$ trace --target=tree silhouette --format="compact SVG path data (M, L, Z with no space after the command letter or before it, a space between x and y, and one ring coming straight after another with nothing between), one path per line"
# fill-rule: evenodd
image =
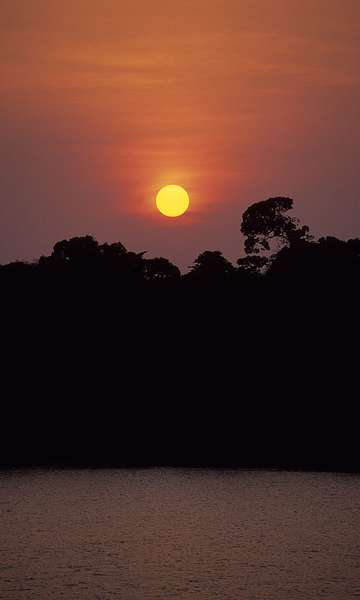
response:
M179 268L171 263L168 259L161 257L150 259L144 259L144 276L145 280L151 281L168 280L174 280L179 279L181 274Z
M109 244L105 243L99 247L100 255L100 263L106 270L118 275L139 279L143 279L145 265L144 252L137 253L127 250L123 244L119 242Z
M249 255L245 257L238 259L237 263L239 267L239 272L244 273L248 275L260 275L266 269L269 264L269 259L265 256L261 256L256 254L254 255Z
M269 269L269 275L283 281L291 281L298 286L316 287L325 284L337 287L346 281L356 283L360 267L360 240L355 239L347 241L340 240L333 236L326 236L316 241L296 243L282 248L273 260Z
M54 246L51 258L57 263L65 263L78 265L90 262L92 261L100 255L99 244L92 236L87 235L80 237L75 237L68 240L64 240L57 242Z
M204 251L195 259L194 264L191 268L191 274L211 279L215 277L215 278L227 276L233 274L235 270L234 266L226 259L220 251Z
M281 247L285 245L288 246L301 240L308 240L310 239L308 226L299 227L298 219L287 214L293 207L293 199L285 197L274 197L264 201L253 204L244 212L241 225L241 231L245 237L245 250L246 254L258 254L264 251L270 252L272 241Z
M127 250L123 244L119 242L109 244L105 243L100 246L100 252L106 261L112 262L112 261L116 262L125 257L127 253Z

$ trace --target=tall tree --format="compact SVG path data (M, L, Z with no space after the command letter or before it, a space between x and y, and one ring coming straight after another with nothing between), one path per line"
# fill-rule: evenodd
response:
M251 205L244 213L242 218L241 231L245 237L245 250L246 254L258 254L261 252L270 252L274 244L278 249L284 246L289 246L301 240L306 241L311 239L308 226L299 226L298 219L287 214L293 207L293 199L286 197L274 197Z

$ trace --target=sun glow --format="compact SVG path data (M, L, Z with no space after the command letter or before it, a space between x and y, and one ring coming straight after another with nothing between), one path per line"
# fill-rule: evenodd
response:
M166 185L157 193L156 200L156 205L159 211L164 215L168 217L179 217L187 211L190 203L189 196L185 189L177 185Z

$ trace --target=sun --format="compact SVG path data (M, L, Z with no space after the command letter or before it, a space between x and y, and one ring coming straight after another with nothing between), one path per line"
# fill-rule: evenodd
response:
M156 205L159 211L164 215L168 217L178 217L185 213L188 210L190 202L188 193L185 189L178 185L166 185L157 193L156 200Z

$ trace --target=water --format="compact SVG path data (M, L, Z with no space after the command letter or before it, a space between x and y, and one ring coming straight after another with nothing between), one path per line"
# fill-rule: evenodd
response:
M152 469L148 470L18 471L0 473L0 599L5 600L78 600L106 600L112 598L123 600L313 600L319 598L330 600L345 600L360 597L360 477L351 475L299 473Z

